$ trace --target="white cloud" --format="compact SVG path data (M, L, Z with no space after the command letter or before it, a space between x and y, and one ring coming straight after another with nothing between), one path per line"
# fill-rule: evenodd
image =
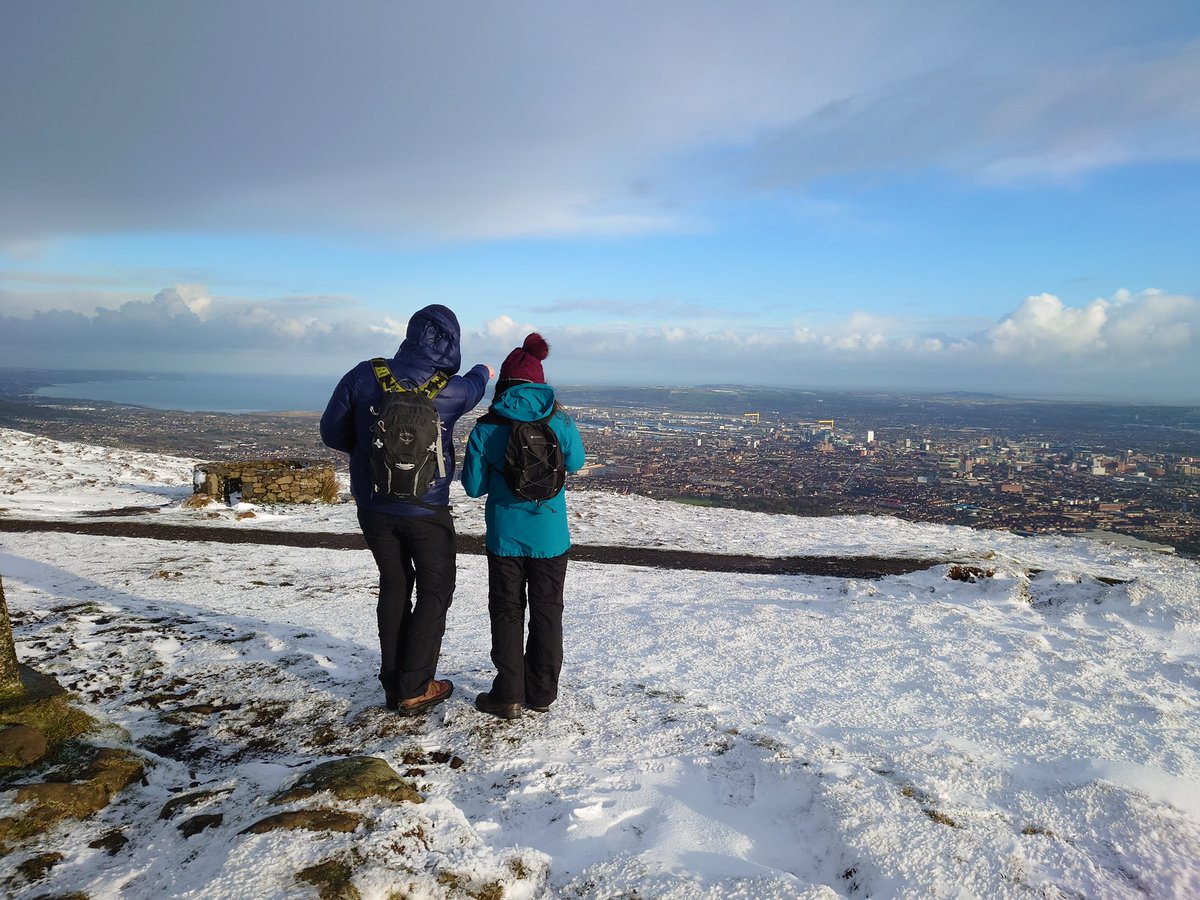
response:
M561 383L749 383L942 390L949 387L999 391L1100 392L1200 398L1200 299L1150 289L1071 306L1051 294L1031 295L991 328L933 333L920 321L861 312L773 327L718 327L663 323L539 326L503 312L475 325L464 323L463 363L498 363L532 331L540 331L553 347L545 368L550 379ZM359 311L321 297L252 301L216 296L195 285L165 289L150 299L131 301L87 315L71 310L38 311L29 315L0 315L0 351L7 365L44 366L71 347L67 365L94 368L130 368L130 361L168 371L220 366L233 356L281 365L314 364L344 370L350 362L395 351L407 325L396 319L372 320ZM207 299L203 318L190 307L198 298Z
M1121 290L1110 299L1097 298L1083 307L1067 307L1056 295L1044 294L1027 297L1017 309L986 333L988 347L1003 357L1020 357L1034 363L1044 363L1058 357L1131 360L1157 352L1177 350L1191 345L1200 322L1200 303L1193 297L1167 294L1156 289L1135 294ZM1141 364L1152 365L1155 360L1142 358Z
M0 314L0 348L7 365L44 366L52 359L63 365L128 369L140 364L164 369L194 368L205 359L227 354L276 354L294 361L297 353L319 356L335 356L372 350L377 342L368 323L351 318L329 320L311 312L331 304L328 298L300 297L261 301L213 298L202 285L179 285L159 291L153 298L130 300L111 307L102 306L90 314L71 309L37 309L26 315Z
M370 332L374 334L381 334L390 336L394 338L398 341L402 341L406 335L407 329L407 322L401 321L389 316L385 316L382 324L372 324L368 326Z
M173 289L190 311L202 320L206 319L212 310L213 301L204 285L186 284L178 284Z
M1027 297L1015 311L991 329L987 336L990 347L1002 355L1026 355L1036 359L1055 354L1073 355L1104 348L1101 335L1108 318L1108 302L1099 298L1083 308L1069 308L1055 295L1044 293Z
M539 330L534 325L520 322L507 314L502 314L485 322L483 336L491 344L510 344L514 346L520 345L528 334Z

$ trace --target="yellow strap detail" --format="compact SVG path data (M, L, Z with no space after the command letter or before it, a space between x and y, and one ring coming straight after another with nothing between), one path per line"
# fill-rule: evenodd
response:
M448 383L448 377L444 372L436 371L433 375L420 389L432 400Z
M376 377L385 392L404 392L410 390L399 383L393 375L384 358L374 358L372 362ZM437 371L423 384L415 389L425 394L432 400L448 383L449 378L444 372Z

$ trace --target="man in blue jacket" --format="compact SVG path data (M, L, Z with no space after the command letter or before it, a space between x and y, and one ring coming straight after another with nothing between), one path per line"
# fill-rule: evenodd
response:
M455 456L452 438L457 419L479 403L494 372L491 367L480 363L461 377L460 326L455 314L445 306L431 304L415 313L409 321L405 340L387 366L401 386L410 389L422 386L438 371L449 379L432 401L441 419L444 474L435 476L427 492L418 501L406 502L376 491L368 453L377 411L385 394L371 360L360 363L343 377L332 394L319 426L325 445L350 455L351 491L358 506L358 521L379 569L380 585L377 611L381 655L380 680L384 687L386 707L413 716L451 696L452 682L434 678L456 575L456 535L449 509L449 486L454 476Z

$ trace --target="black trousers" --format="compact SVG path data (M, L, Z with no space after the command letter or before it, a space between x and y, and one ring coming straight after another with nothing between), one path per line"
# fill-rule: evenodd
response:
M448 513L425 517L401 517L373 512L359 508L358 517L366 542L374 557L380 574L380 584L377 612L381 657L379 679L387 691L396 692L401 700L420 696L435 673L449 609L456 583L456 536L452 519Z
M493 700L502 703L527 703L533 706L548 706L557 698L559 677L563 662L563 596L568 557L564 554L550 558L516 557L498 556L488 552L489 610L492 639L492 659L498 670L490 693ZM524 640L525 609L529 610L528 641Z

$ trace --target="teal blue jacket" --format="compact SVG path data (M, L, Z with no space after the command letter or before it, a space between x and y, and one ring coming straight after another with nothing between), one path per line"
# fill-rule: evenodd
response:
M487 495L485 513L487 550L495 555L549 558L564 554L570 547L565 491L542 503L521 500L510 489L503 474L505 452L511 428L503 424L477 423L472 431L467 443L461 481L467 494L473 497ZM574 421L563 411L554 412L555 396L553 388L543 384L530 383L513 386L493 402L492 409L504 417L519 421L535 421L553 413L548 423L559 439L567 472L576 472L582 467L585 457L582 441Z

